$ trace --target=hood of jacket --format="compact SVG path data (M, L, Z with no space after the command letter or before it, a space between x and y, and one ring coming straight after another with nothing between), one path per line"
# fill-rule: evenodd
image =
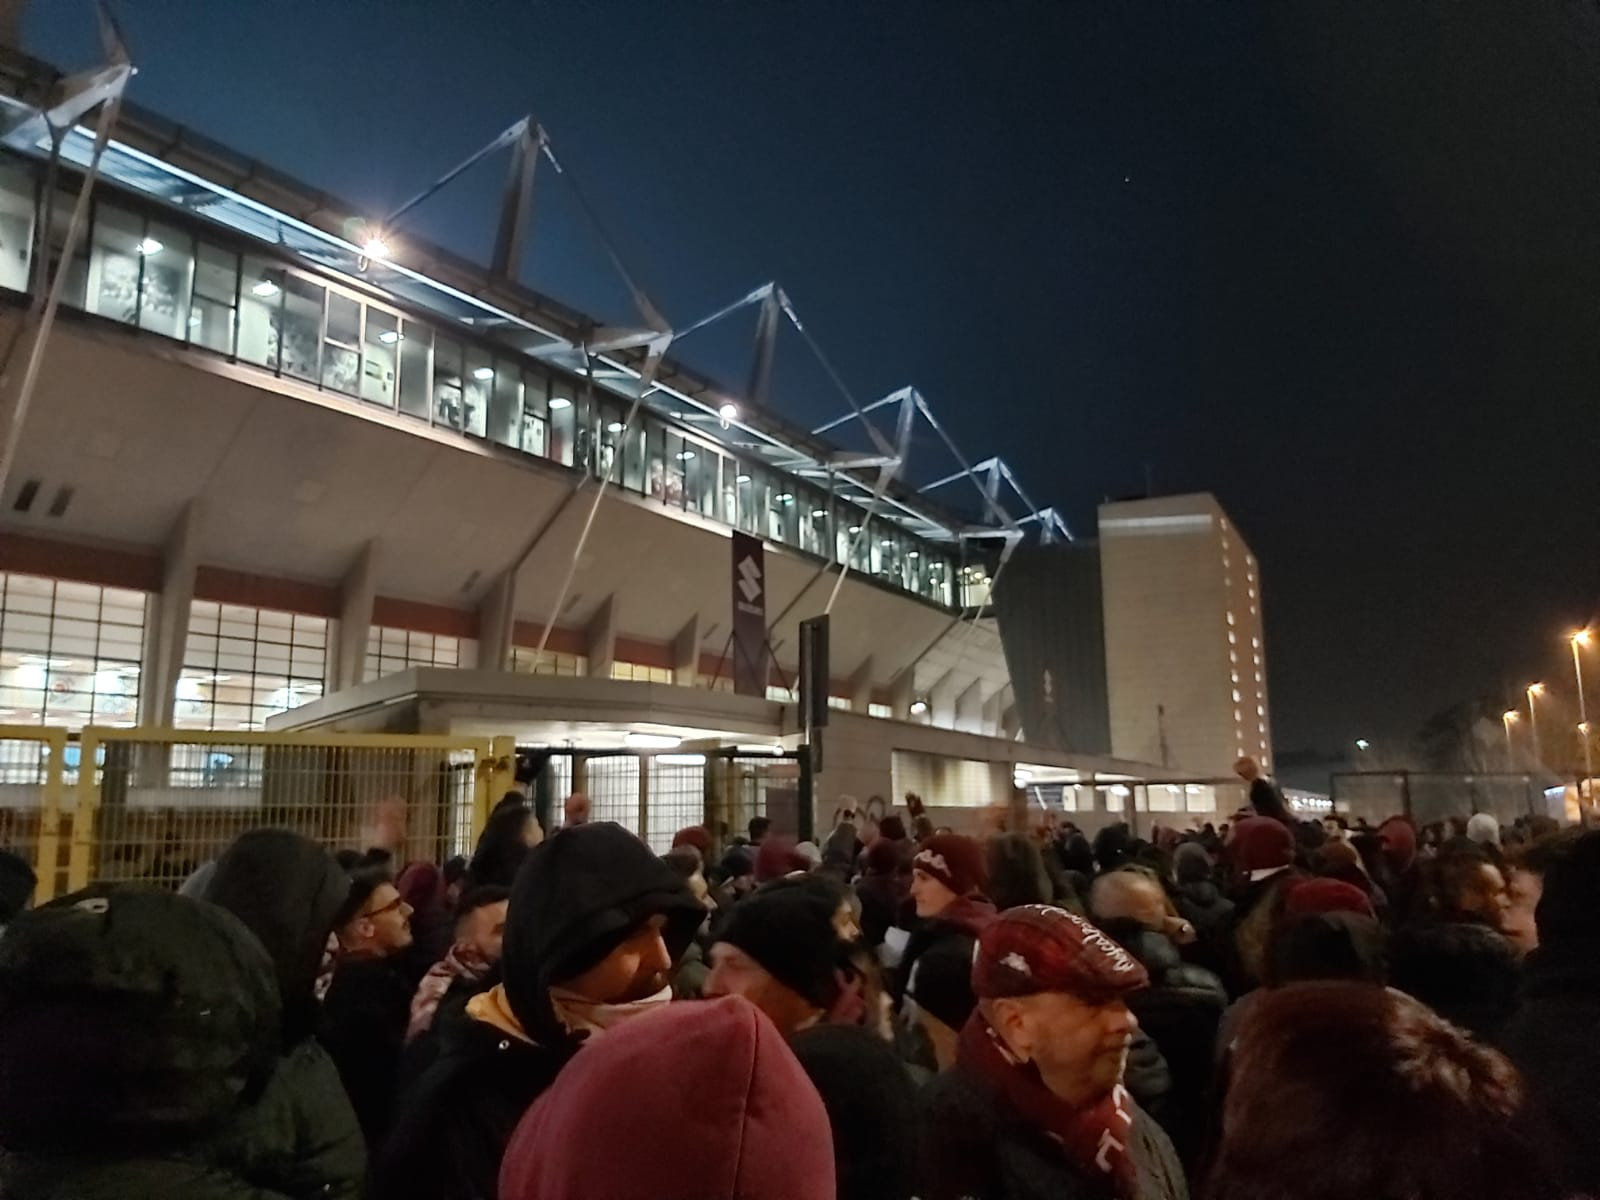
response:
M987 899L981 896L961 896L951 903L930 920L930 924L949 926L968 936L976 937L998 915L995 906Z
M663 936L674 963L682 956L707 913L679 874L622 826L608 822L582 825L563 830L533 850L516 881L509 904L501 965L506 996L515 1017L534 1042L556 1046L570 1037L550 1006L549 988L593 966L648 918L660 914L668 920Z
M351 883L328 850L310 839L287 829L264 829L244 833L218 858L203 897L235 915L258 939L272 959L283 1011L283 1038L286 1045L294 1044L314 1032L321 1013L314 992L323 952Z
M267 1083L278 1055L279 1000L272 964L256 939L232 914L214 906L154 889L102 886L75 893L16 919L0 942L0 1141L11 1154L124 1155L183 1145L217 1129Z
M577 1054L522 1119L504 1154L498 1188L502 1200L829 1200L835 1196L834 1153L827 1112L816 1090L772 1023L752 1005L734 996L669 1006L618 1027ZM603 1127L609 1151L596 1154L592 1134Z

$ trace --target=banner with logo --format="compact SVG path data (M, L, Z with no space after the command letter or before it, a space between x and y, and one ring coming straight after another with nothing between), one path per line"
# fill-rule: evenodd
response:
M732 671L735 694L765 697L768 677L767 647L766 596L763 542L758 538L742 532L734 532L731 539L732 550L733 664Z

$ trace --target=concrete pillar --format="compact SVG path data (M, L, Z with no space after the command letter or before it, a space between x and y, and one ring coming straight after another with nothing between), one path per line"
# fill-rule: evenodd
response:
M479 630L476 665L478 669L503 671L509 668L510 663L516 592L515 571L505 570L489 588L479 605Z
M341 586L341 605L332 659L329 683L331 691L338 692L364 683L365 658L370 638L376 589L376 541L370 541L365 544L344 576Z
M868 713L872 695L874 662L873 657L869 655L850 676L848 686L848 694L854 712L864 715Z
M929 690L928 698L930 723L940 728L955 729L959 680L954 669L950 669Z
M588 671L589 677L610 678L615 660L615 645L617 629L617 608L616 597L613 593L603 601L591 619L586 629Z
M1000 736L1001 716L1004 706L1005 688L990 697L983 703L981 727L980 732L987 736Z
M682 628L672 641L672 662L673 682L676 687L698 687L699 669L699 653L701 637L701 623L697 613Z
M956 697L953 727L964 732L979 733L983 731L983 715L984 705L981 680L974 680L971 684L960 692Z
M177 683L181 673L200 550L204 512L201 500L190 500L173 526L163 553L162 589L147 600L145 642L138 715L141 725L171 726L174 715Z
M916 698L914 668L908 667L895 678L891 686L891 706L894 718L903 721L912 719L910 709Z

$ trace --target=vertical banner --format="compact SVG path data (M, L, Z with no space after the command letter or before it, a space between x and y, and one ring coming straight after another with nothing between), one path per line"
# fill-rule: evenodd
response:
M768 680L766 598L763 543L760 539L745 533L733 532L732 537L733 678L735 694L765 697Z

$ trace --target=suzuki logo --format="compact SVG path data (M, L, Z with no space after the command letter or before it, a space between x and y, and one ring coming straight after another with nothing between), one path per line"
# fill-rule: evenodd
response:
M762 595L761 569L749 555L739 562L737 569L739 577L737 585L746 602L753 602Z

